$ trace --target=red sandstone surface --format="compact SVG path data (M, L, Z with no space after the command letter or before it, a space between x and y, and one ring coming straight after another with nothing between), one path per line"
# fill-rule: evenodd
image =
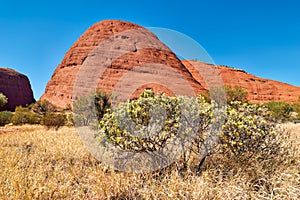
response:
M96 88L108 92L117 92L119 96L135 97L139 94L135 90L142 90L149 87L149 84L155 84L155 91L164 91L164 88L168 88L173 85L172 91L176 94L180 93L188 95L205 92L205 90L198 81L196 81L190 73L172 51L162 43L159 40L154 34L138 25L126 22L115 20L106 20L98 23L89 28L72 46L56 69L51 79L48 83L45 92L41 98L49 101L58 106L63 108L72 103L74 97L74 93L82 94L87 92L92 88ZM187 85L191 88L186 87Z
M197 61L182 61L190 72L192 73L194 77L197 81L201 82L205 89L210 89L204 82L204 78L213 83L215 78L216 78L215 74L210 73L211 70L207 70L212 68L217 70L224 84L224 85L235 86L240 86L248 91L248 100L251 102L257 102L259 103L273 101L293 102L297 102L300 96L300 87L298 87L288 84L268 79L261 78L248 73L242 70L228 67L224 66L217 66ZM201 71L201 75L194 72L196 67L198 68L198 71Z
M5 110L7 110L14 111L16 106L20 106L18 105L24 106L28 105L34 102L35 101L33 95L33 94L29 80L26 76L15 71L10 69L4 68L0 68L0 93L2 93L8 98L8 102L4 107L0 107L0 111Z
M41 98L43 100L47 100L60 107L64 108L72 104L75 98L82 94L88 93L94 89L115 93L120 96L125 98L136 98L144 88L153 88L155 92L160 92L164 91L168 94L178 94L193 95L207 92L211 86L228 85L234 86L237 85L246 89L249 94L248 101L255 102L282 101L291 102L296 102L300 95L300 87L297 87L276 81L260 78L247 73L245 71L222 66L217 66L197 61L180 61L172 51L167 47L152 33L146 29L138 25L127 22L115 20L107 20L95 24L86 31L73 45L68 51L61 62L57 67L51 79L48 83L45 92Z

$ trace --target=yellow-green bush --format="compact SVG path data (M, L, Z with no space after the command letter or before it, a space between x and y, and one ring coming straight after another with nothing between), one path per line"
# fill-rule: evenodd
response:
M13 116L12 112L8 111L4 111L0 112L0 126L3 126L10 123L11 121L12 116Z
M271 111L273 118L280 121L286 121L291 119L291 115L294 110L293 106L291 104L283 102L279 102L274 101L263 104Z
M198 98L176 97L170 97L163 94L159 94L155 95L152 90L146 90L138 99L125 102L120 104L116 109L112 110L109 109L100 122L100 131L98 136L106 138L112 143L123 149L127 150L143 152L151 151L155 151L162 147L175 136L176 138L181 130L185 133L180 133L187 136L191 135L192 129L197 129L194 134L198 134L202 141L203 135L208 128L209 123L213 116L212 111L213 107L200 96Z
M37 124L41 121L40 120L37 115L29 110L29 108L25 108L25 107L18 106L17 108L16 106L15 112L12 118L12 122L14 125L31 124Z
M277 132L276 124L272 117L271 112L265 107L254 104L250 104L238 102L233 102L229 105L228 105L225 122L222 127L222 131L220 134L220 141L223 146L224 153L225 152L233 154L232 158L241 163L248 163L251 158L259 156L261 160L262 159L271 159L277 156L281 153L281 141L278 137L280 133Z
M258 160L266 160L270 161L285 153L282 144L281 132L277 130L276 126L271 114L266 107L246 103L234 102L226 106L217 105L214 101L208 103L200 96L195 98L179 97L169 97L162 94L156 95L151 91L145 91L138 99L121 103L115 110L108 110L100 122L100 129L98 136L101 142L108 142L124 150L136 152L151 152L163 148L170 140L178 135L179 129L184 131L183 135L190 136L190 146L177 162L182 163L184 170L188 167L192 170L200 172L205 160L208 156L221 153L228 156L233 161L239 164L246 164L250 162L252 157ZM155 112L155 116L151 115L151 107ZM151 121L153 116L157 123Z

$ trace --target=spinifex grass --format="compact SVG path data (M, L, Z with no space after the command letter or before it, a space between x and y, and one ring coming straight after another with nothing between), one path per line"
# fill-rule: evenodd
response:
M221 161L227 160L219 154L206 159L205 170L199 175L187 175L183 177L175 170L170 172L160 178L153 174L130 174L118 172L108 169L90 155L84 147L79 139L75 129L66 127L58 130L46 130L40 126L27 126L10 127L8 132L0 135L0 199L300 199L300 149L296 150L293 162L284 163L272 174L265 174L258 166L250 169L241 169L237 167L228 170L228 165ZM297 133L291 139L296 140ZM228 164L234 166L233 162ZM300 144L298 136L298 145Z

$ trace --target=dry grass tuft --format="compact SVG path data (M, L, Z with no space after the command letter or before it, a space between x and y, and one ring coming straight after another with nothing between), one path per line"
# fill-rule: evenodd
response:
M237 168L220 154L208 159L206 163L206 170L200 175L188 175L182 178L175 170L163 176L158 177L151 174L130 174L111 171L104 167L87 152L79 139L75 129L66 127L59 130L46 130L40 126L25 126L5 128L10 131L0 134L0 199L300 199L300 149L297 148L293 159L282 164L276 169L276 173L266 174L259 164L254 162L252 167ZM299 147L300 141L300 126L291 125L295 129L292 139Z

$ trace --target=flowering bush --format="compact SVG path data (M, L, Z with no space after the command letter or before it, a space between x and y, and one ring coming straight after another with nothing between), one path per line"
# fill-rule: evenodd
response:
M179 96L177 97L170 97L163 94L154 94L152 90L147 90L137 99L121 103L114 109L107 110L100 122L100 130L97 136L104 147L107 142L120 149L132 152L145 152L152 153L156 151L158 152L169 145L176 145L177 150L181 148L183 154L177 163L180 163L180 168L186 169L189 161L192 155L208 155L210 151L216 144L217 138L213 138L216 134L212 131L215 127L213 125L217 118L214 114L215 103L207 103L202 96L191 98ZM200 161L198 158L198 165Z
M128 101L120 104L114 111L109 109L100 122L100 136L106 137L110 142L122 149L137 151L154 151L166 144L167 140L174 136L178 130L178 126L180 113L179 108L181 99L173 97L167 97L163 95L156 95L150 90L146 90L137 100Z
M271 159L277 156L281 153L282 147L282 132L279 133L279 131L276 125L275 121L272 120L272 115L270 111L265 107L260 106L255 104L250 104L238 102L232 102L228 106L227 111L226 118L225 122L222 127L222 131L220 134L220 143L222 144L224 153L229 153L233 155L232 159L234 159L238 162L243 163L247 163L251 162L251 159L255 157L257 159L264 160Z
M178 96L179 97L169 97L162 94L154 94L151 90L147 90L137 99L121 103L114 109L108 109L101 120L97 136L102 144L107 142L115 146L120 149L133 152L153 152L162 149L167 145L175 138L182 139L185 148L181 157L175 163L180 170L185 170L189 169L196 172L202 171L202 166L206 158L211 155L222 154L235 163L247 164L253 159L271 161L281 155L283 148L283 137L278 130L267 108L258 105L238 102L233 102L225 106L221 106L212 100L209 104L202 96L190 98Z

